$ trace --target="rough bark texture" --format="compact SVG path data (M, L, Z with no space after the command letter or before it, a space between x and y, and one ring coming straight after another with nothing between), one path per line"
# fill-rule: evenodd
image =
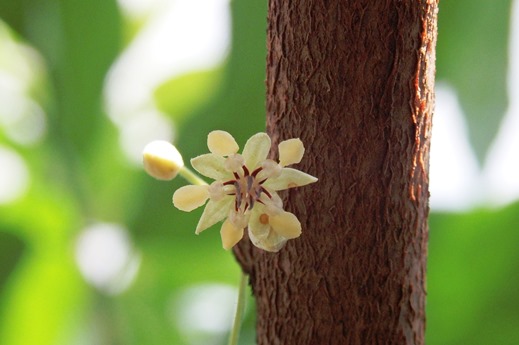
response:
M291 137L301 137L307 149L304 159L297 167L321 179L316 184L292 190L284 195L286 208L298 215L303 227L303 234L276 254L261 252L243 240L235 251L244 270L251 274L251 283L257 302L257 344L423 344L425 323L425 276L427 235L429 146L433 98L437 0L302 0L296 1L270 0L269 6L267 78L267 129L275 143Z

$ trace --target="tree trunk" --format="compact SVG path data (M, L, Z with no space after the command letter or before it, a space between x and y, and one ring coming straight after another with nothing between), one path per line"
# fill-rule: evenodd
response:
M257 344L423 344L425 323L425 276L427 235L429 147L434 84L437 0L389 0L373 1L351 0L270 0L268 20L267 97L267 129L275 144L284 139L300 136L306 147L305 157L297 167L319 178L318 183L289 191L284 195L286 208L297 215L302 223L303 234L276 254L261 252L243 240L234 251L244 270L250 274L252 287L257 303Z

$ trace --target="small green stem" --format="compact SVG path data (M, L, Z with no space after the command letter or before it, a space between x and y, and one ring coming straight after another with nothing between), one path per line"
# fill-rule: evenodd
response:
M234 321L229 340L228 345L237 345L243 316L245 310L246 300L246 293L245 293L247 285L248 279L248 275L242 272L241 274L237 304Z
M183 166L179 171L179 175L181 176L187 181L195 185L207 185L207 183L199 177L187 167Z

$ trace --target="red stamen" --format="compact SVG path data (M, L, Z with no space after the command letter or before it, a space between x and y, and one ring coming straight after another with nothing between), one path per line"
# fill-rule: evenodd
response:
M261 192L265 193L271 200L272 196L264 187L263 187L261 187Z
M256 177L256 176L262 169L262 167L259 167L253 171L251 175L251 176Z

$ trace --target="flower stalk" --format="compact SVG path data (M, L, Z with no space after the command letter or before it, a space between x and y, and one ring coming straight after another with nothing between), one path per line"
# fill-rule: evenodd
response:
M246 290L248 279L248 275L242 272L240 279L238 298L233 324L230 335L228 345L237 345L238 341L245 310L247 297L245 292Z
M183 178L188 182L194 185L203 186L203 185L207 185L207 183L191 170L184 166L179 172L179 175Z

